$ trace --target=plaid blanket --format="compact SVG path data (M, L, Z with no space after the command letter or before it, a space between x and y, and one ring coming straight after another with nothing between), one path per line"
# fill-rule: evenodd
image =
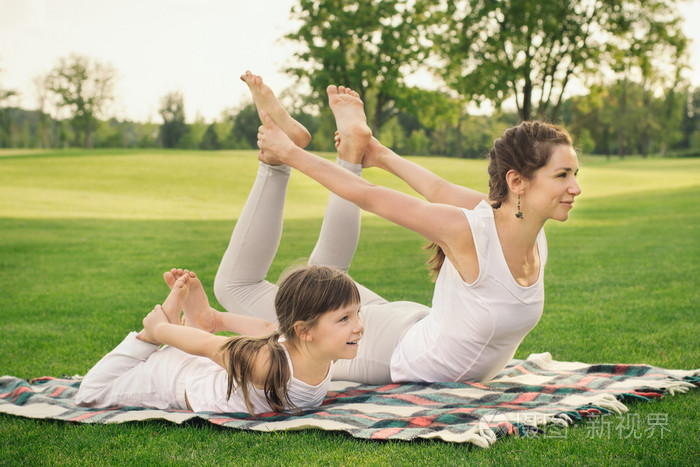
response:
M164 419L179 424L194 418L199 418L224 427L262 431L312 429L345 431L355 437L369 439L392 439L439 438L448 442L471 443L486 448L500 438L508 435L525 436L565 428L577 421L606 414L622 414L628 410L622 401L634 399L647 401L668 394L682 393L700 385L700 371L667 370L646 365L589 364L554 361L549 353L531 354L526 361L514 360L490 383L412 383L377 386L335 381L321 407L296 415L269 413L254 416L244 413L194 413L187 411L134 408L92 409L76 406L73 397L80 383L79 377L65 378L43 377L28 381L9 376L0 377L0 412L31 418L45 418L86 423L115 423L154 419Z

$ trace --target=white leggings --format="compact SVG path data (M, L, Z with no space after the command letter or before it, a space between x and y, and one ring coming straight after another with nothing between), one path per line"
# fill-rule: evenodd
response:
M186 374L190 365L203 358L188 354L176 348L167 346L161 347L136 339L136 332L132 332L116 347L91 368L82 381L76 396L77 405L101 408L116 406L127 406L187 410L185 391Z
M280 243L287 186L291 169L286 166L270 166L260 162L256 179L242 212L236 224L228 247L223 257L214 282L215 295L220 304L229 312L254 316L276 322L274 301L278 286L264 280ZM392 353L407 330L429 312L429 308L412 302L390 302L356 282L360 293L365 330L356 359L338 361L334 366L333 378L370 384L383 384L391 382L390 363ZM331 193L317 243L308 260L309 264L328 265L347 272L355 252L360 232L360 211L357 206ZM339 160L339 164L359 176L361 172L361 165Z

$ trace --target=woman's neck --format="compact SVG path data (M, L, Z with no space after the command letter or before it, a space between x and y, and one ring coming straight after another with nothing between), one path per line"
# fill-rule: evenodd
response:
M502 207L493 210L495 223L499 238L503 247L508 246L511 250L526 252L531 251L534 247L537 241L537 237L545 222L538 222L530 219L518 218L509 210Z
M532 285L538 280L540 271L540 259L537 247L537 237L544 224L516 217L512 214L508 215L508 210L495 209L493 215L502 252L513 279L521 286L526 287Z

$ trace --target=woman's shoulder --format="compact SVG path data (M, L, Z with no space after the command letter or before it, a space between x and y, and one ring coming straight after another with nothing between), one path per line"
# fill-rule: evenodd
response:
M492 233L490 227L494 225L494 216L493 209L487 201L483 200L473 209L468 209L462 208L463 213L467 219L472 235L476 238L484 237L486 240L491 233Z

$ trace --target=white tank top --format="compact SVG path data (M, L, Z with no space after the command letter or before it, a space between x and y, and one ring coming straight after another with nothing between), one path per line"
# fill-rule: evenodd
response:
M436 281L431 312L408 330L392 355L391 374L393 382L412 381L443 382L448 381L489 381L511 360L521 341L537 323L543 311L544 299L543 271L547 258L547 248L544 230L539 231L537 242L540 264L539 274L535 283L527 287L520 286L513 277L507 265L497 233L492 207L483 200L474 210L463 209L473 234L479 265L479 275L472 284L464 282L453 264L446 258Z
M214 362L207 358L199 357L196 364L187 369L186 396L194 412L213 412L217 413L240 412L248 412L242 391L236 387L227 401L226 397L228 378L227 371ZM288 397L297 409L304 410L318 407L326 396L330 384L332 372L332 364L324 380L317 385L311 385L295 378L293 366L286 347L282 346L286 355L291 374L288 384ZM259 414L273 411L267 401L263 390L250 385L249 395L255 414ZM293 412L295 408L287 408L284 412Z

